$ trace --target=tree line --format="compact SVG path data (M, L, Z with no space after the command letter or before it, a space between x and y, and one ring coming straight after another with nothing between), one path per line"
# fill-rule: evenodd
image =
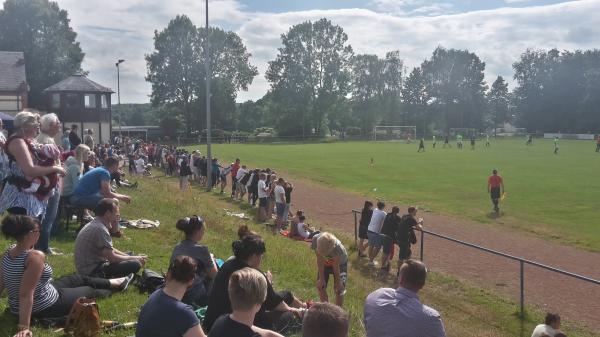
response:
M265 76L271 87L261 99L237 104L236 100L239 90L247 90L258 72L243 41L236 33L216 27L208 28L196 27L186 15L178 15L164 28L154 32L154 51L146 55L147 69L146 80L152 84L151 106L137 107L125 122L157 123L170 130L177 130L187 135L199 133L206 128L205 64L206 40L210 46L211 74L211 103L213 128L251 132L261 128L272 127L282 136L324 136L329 134L368 135L375 125L416 125L420 133L444 132L451 128L493 129L507 122L532 132L600 132L600 50L526 50L513 65L515 86L511 92L505 79L499 75L490 86L484 79L485 63L473 52L439 46L417 67L406 69L400 50L390 50L383 56L355 53L343 28L325 18L296 24L283 33L276 57L269 62ZM25 52L31 106L44 109L45 103L42 90L81 69L84 54L76 40L77 33L71 28L67 12L50 0L6 0L0 14L0 50Z

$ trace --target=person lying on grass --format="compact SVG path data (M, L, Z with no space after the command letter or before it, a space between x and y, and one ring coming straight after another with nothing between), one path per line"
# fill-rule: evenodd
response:
M259 311L267 296L267 281L262 273L255 269L247 267L233 273L229 280L228 291L232 309L232 313L220 316L213 325L208 336L211 337L229 337L233 336L238 337L284 337L273 331L260 328L254 325L254 319L257 312Z
M188 256L178 256L175 260L171 262L166 275L166 286L157 290L150 296L148 300L142 307L139 316L136 331L136 336L141 337L206 337L206 336L195 313L191 307L181 302L181 300L189 287L193 284L196 273L196 264L192 258Z
M171 261L175 260L177 256L184 255L189 256L194 259L197 265L197 270L195 279L192 286L186 292L181 302L194 306L201 307L208 305L208 290L217 273L217 266L208 248L204 245L197 243L202 240L206 229L205 221L196 215L178 220L176 224L176 228L185 234L185 239L174 247L171 257Z
M63 317L68 315L74 302L80 297L97 298L109 296L113 290L125 290L133 277L132 273L126 277L110 279L102 279L76 275L66 276L56 280L52 279L53 270L45 261L45 255L40 251L32 249L40 237L40 222L35 218L23 215L9 215L2 220L2 233L8 238L14 239L17 243L12 245L3 253L0 271L0 295L6 287L8 295L8 305L11 313L19 316L18 331L15 337L33 336L30 330L30 318L50 318Z
M342 243L333 234L326 232L313 236L311 248L315 251L317 263L318 274L316 284L317 290L319 294L321 302L328 302L327 287L330 275L333 275L335 298L335 303L341 307L343 303L346 291L347 271L347 264L348 258L346 250Z

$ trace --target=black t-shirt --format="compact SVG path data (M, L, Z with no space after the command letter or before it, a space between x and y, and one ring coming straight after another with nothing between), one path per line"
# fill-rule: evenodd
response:
M412 229L417 226L417 220L412 216L408 214L406 214L402 216L396 238L398 242L409 242L409 234Z
M396 214L390 213L388 213L385 218L382 226L381 233L391 238L395 238L395 233L397 232L400 225L401 218Z
M286 202L287 204L291 204L291 194L293 190L293 188L291 187L286 187L284 188L285 192Z
M228 294L228 285L230 276L236 271L249 266L244 262L234 258L224 263L218 272L213 282L209 295L208 306L203 323L205 331L210 331L217 318L224 314L228 314L232 312L231 305ZM272 310L284 300L273 290L271 283L267 281L267 296L265 301L255 316L254 325L266 329L272 329L273 327L266 314L266 310Z
M368 227L369 224L371 220L373 212L374 211L370 209L366 212L361 213L360 223L359 221L360 228L361 227Z
M207 337L260 337L260 335L252 330L251 327L233 320L231 319L229 313L221 316L216 320L211 329Z

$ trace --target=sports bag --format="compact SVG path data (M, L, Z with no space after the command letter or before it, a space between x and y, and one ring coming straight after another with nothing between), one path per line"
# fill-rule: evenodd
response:
M70 333L75 337L100 337L101 323L97 304L94 299L89 299L84 297L80 297L75 301L67 318L65 329L66 332Z
M165 283L165 277L162 275L152 270L148 269L144 269L136 284L138 288L140 293L152 293L159 288L163 287Z

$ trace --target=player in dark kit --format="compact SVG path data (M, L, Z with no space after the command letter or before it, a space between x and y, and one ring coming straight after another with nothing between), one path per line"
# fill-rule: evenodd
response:
M475 150L475 136L471 136L470 142L471 148L471 150Z
M497 170L494 169L491 176L489 176L488 181L488 193L489 193L494 206L494 211L499 214L499 201L504 191L503 178L497 174Z
M422 138L421 137L419 145L418 152L425 152L424 139Z
M445 149L447 145L448 146L451 148L451 145L449 143L449 138L447 134L444 139L443 149L444 147Z

